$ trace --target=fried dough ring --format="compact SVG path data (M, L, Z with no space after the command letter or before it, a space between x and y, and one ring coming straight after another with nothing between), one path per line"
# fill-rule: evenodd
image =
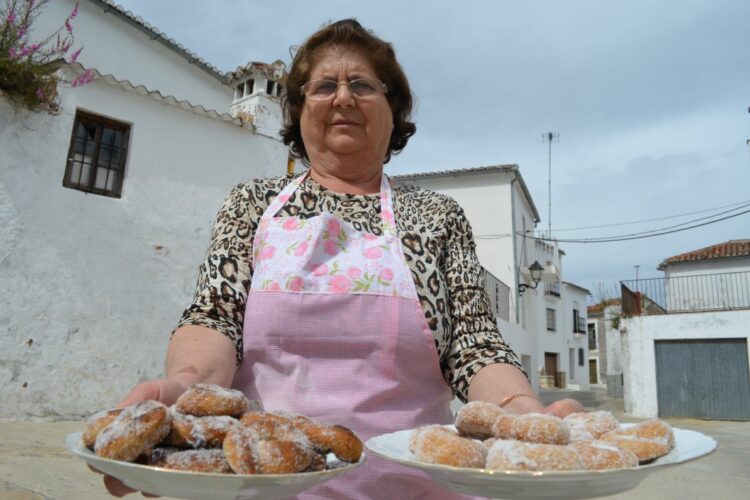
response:
M586 469L591 470L598 470L636 467L639 463L638 459L634 453L626 449L619 448L612 443L596 440L590 440L588 441L576 441L568 445L568 446L576 451L584 464Z
M323 453L331 452L339 459L345 462L354 463L360 459L363 449L363 444L353 431L343 426L337 425L327 425L306 417L300 416L296 416L293 421L294 425L304 433L318 452Z
M460 408L455 417L455 425L458 431L459 435L479 439L485 439L493 436L493 432L492 428L498 416L507 414L508 413L499 406L485 401L472 401Z
M252 429L242 426L237 426L228 433L223 444L224 454L231 469L238 474L277 474L298 473L307 470L313 463L315 452L308 442L284 440L265 440L259 439L258 433Z
M235 425L240 425L239 421L230 416L216 416L196 417L173 412L171 430L163 442L164 445L182 448L221 448L227 432Z
M528 413L526 414L508 414L498 416L493 425L493 435L501 439L510 440L516 440L533 443L554 444L560 445L568 443L569 431L561 418L551 415L536 413Z
M545 471L584 470L584 464L579 455L574 449L563 445L546 444L525 442L514 440L496 440L487 453L486 469L498 470Z
M416 429L411 433L409 441L409 448L418 460L422 462L468 468L484 468L487 451L482 442L459 436L456 432L437 425L433 425Z
M592 440L596 440L608 432L615 430L619 428L619 423L610 412L602 411L596 411L592 412L580 412L570 414L563 418L563 422L567 425L570 433L569 441Z
M155 466L169 469L196 472L219 473L231 473L232 471L224 455L223 449L212 449L186 450L177 450L162 452L154 450L148 464Z
M187 389L176 401L175 406L178 412L199 417L210 416L227 416L238 417L248 410L249 401L241 391L229 389L213 384L195 384Z
M122 409L118 408L117 409L103 410L94 414L87 420L85 429L82 435L82 441L85 447L93 450L96 438L100 431L112 422L122 411Z
M94 450L97 456L122 461L131 461L163 440L170 431L171 418L168 408L159 402L151 400L141 402L126 408L108 425L98 433L95 441Z
M640 462L649 461L669 453L674 446L674 435L671 426L667 423L660 419L652 419L635 425L629 428L612 431L602 436L601 440L612 443L621 448L632 451L638 458Z

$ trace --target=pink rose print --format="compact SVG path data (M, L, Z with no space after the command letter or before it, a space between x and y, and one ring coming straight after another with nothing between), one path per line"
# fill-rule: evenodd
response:
M265 290L270 291L280 291L281 289L280 285L276 282L274 281L270 283L265 287Z
M371 247L364 250L364 256L369 259L377 259L381 257L382 255L382 250L378 247Z
M373 241L377 239L378 238L377 235L375 235L371 233L366 233L366 232L361 234L364 240L369 241Z
M297 292L302 291L304 286L304 281L302 277L296 276L289 280L287 288L292 291Z
M282 228L287 231L292 231L298 228L298 222L296 218L288 217L290 218L286 218L282 224Z
M330 280L329 285L329 291L336 293L346 293L350 291L352 287L352 284L349 278L341 274L335 276Z
M338 254L339 252L339 248L335 240L328 240L324 242L324 249L325 253L332 256Z
M384 221L388 222L392 222L394 221L394 217L393 213L387 210L385 210L381 212L381 217Z
M362 274L362 272L359 268L355 267L352 266L347 269L346 273L348 277L354 280L358 279Z
M336 239L341 229L341 226L338 220L334 219L330 219L327 225L328 235L330 239Z
M379 274L379 279L383 281L389 282L394 279L394 274L392 270L389 268L384 268Z
M261 259L268 259L272 258L275 252L275 247L271 245L267 245L262 247L260 254Z
M328 267L324 264L319 264L313 268L312 274L315 276L322 276L327 274L328 272Z
M289 200L291 196L286 194L284 195L282 195L278 196L278 200L282 203L284 204Z
M308 248L308 241L304 241L298 245L294 252L294 255L298 257L304 255Z

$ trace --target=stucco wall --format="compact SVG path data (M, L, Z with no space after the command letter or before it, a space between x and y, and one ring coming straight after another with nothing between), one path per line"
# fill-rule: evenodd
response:
M84 46L78 61L88 68L95 68L103 74L113 74L118 80L126 79L137 85L143 85L150 90L158 90L164 95L172 95L220 112L228 112L233 94L232 89L198 67L190 64L186 59L140 31L88 1L79 1L79 13L73 24L75 39L74 49ZM48 3L34 24L34 33L46 37L60 27L75 5L75 0L56 0Z
M654 342L658 340L673 339L709 339L732 338L750 338L750 331L747 326L750 322L750 310L703 313L692 313L672 315L640 316L622 319L620 325L624 371L624 399L626 412L637 417L650 418L658 416L658 406ZM747 346L750 350L750 339Z
M187 111L100 82L81 88L63 90L61 115L13 113L0 98L0 277L0 297L0 416L34 416L77 417L112 405L136 382L162 375L164 354L169 335L192 296L198 268L207 248L212 220L230 188L250 178L284 174L288 150L278 141L252 134L248 129ZM132 124L122 200L94 195L61 186L74 116L77 106Z

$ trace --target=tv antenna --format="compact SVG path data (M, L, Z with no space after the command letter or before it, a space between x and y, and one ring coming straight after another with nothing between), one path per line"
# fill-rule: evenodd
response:
M550 131L543 134L542 138L544 142L548 143L548 233L547 237L551 239L552 238L551 225L551 174L552 152L552 142L559 142L559 133Z

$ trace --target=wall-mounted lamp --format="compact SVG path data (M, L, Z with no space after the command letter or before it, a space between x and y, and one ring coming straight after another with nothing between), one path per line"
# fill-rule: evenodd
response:
M536 259L533 264L529 268L530 275L533 282L533 286L523 283L519 284L519 295L523 293L526 289L536 289L541 279L541 276L544 268Z

